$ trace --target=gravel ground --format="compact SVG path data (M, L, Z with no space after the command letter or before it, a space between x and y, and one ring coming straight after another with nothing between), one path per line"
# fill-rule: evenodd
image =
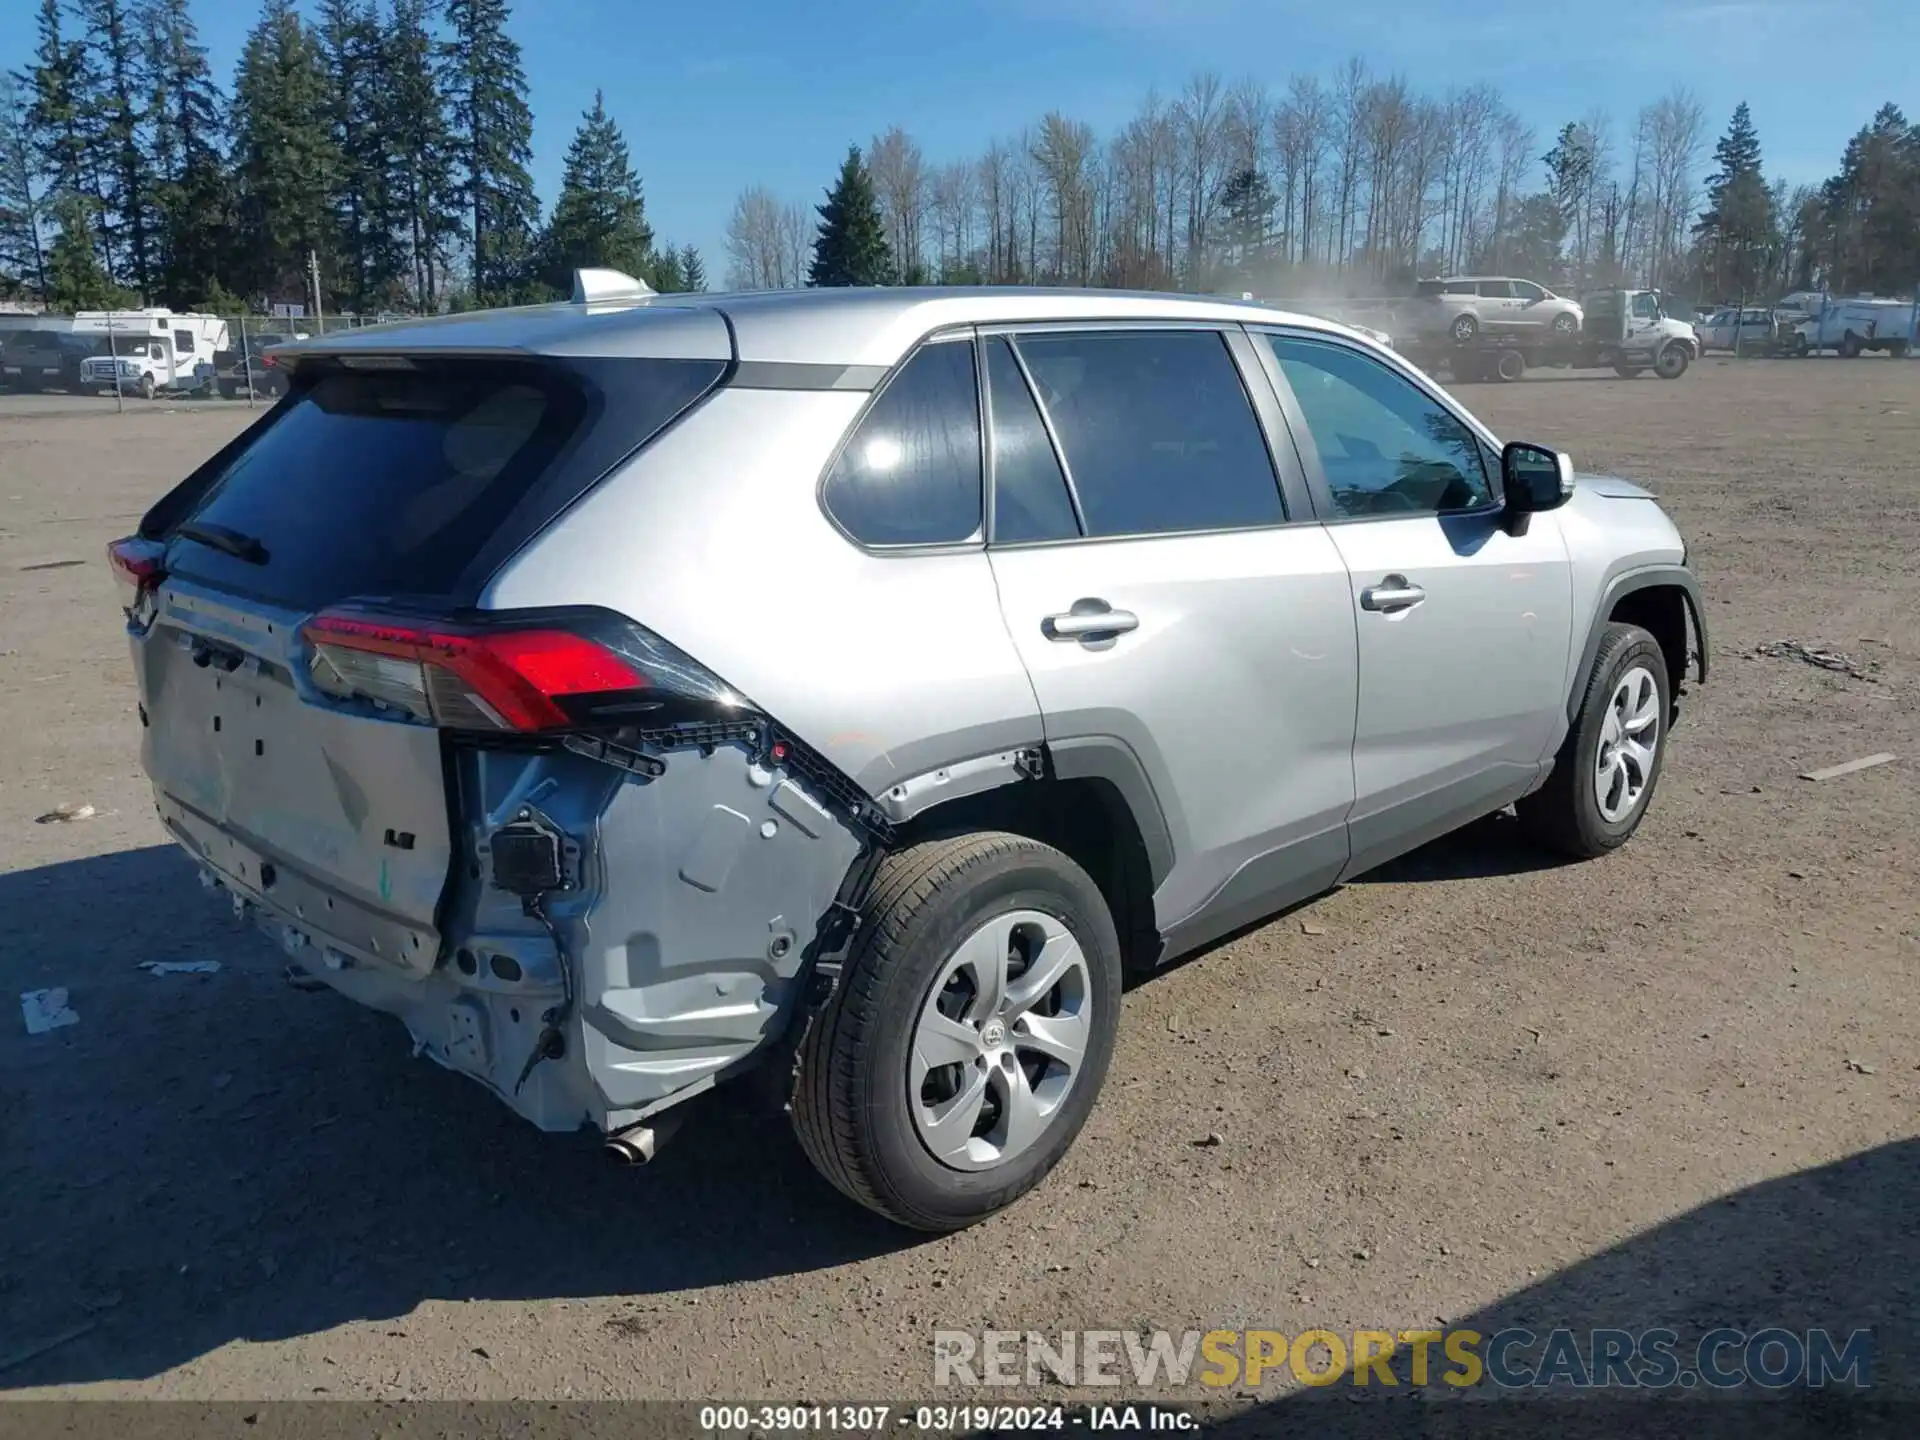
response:
M13 1396L898 1398L929 1393L934 1328L1406 1328L1428 1323L1878 1328L1880 1381L1913 1383L1920 1193L1920 917L1920 631L1920 364L1704 362L1677 384L1564 374L1459 392L1501 433L1567 446L1581 466L1651 482L1689 536L1713 625L1713 683L1689 694L1653 813L1633 845L1597 864L1552 866L1490 820L1132 990L1107 1091L1079 1145L1047 1185L1003 1217L948 1239L913 1238L845 1204L811 1173L780 1125L716 1104L642 1172L610 1169L589 1142L540 1136L476 1087L411 1058L398 1022L282 985L274 953L204 896L158 829L138 766L133 690L101 551L160 489L246 423L239 405L131 406L125 416L0 409L0 906L9 989L69 986L80 1023L39 1037L0 1021L0 1387ZM1821 784L1798 772L1885 750L1898 761ZM1844 653L1852 674L1759 650L1781 640ZM218 975L149 975L141 961L218 959ZM35 824L62 803L96 807L84 821Z

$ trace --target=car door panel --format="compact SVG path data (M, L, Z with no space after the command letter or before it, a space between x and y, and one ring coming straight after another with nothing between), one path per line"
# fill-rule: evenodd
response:
M1288 524L1282 494L1306 495L1274 396L1244 334L1166 343L1166 355L1120 331L1015 336L1025 387L1008 383L1013 350L987 337L995 530L989 553L1007 627L1034 686L1049 747L1059 757L1095 744L1119 745L1138 762L1164 815L1172 854L1153 896L1155 921L1174 954L1330 886L1345 866L1357 660L1347 570L1325 528L1312 519ZM1042 492L1052 482L1071 492L1078 534L1035 544L1001 543L1002 503L1017 535L1030 533L1036 515L1062 513Z
M1516 799L1534 785L1565 699L1562 680L1571 626L1571 575L1563 536L1553 514L1535 516L1523 536L1507 535L1496 513L1383 520L1329 527L1348 570L1359 624L1360 683L1354 754L1356 800L1350 819L1351 875ZM1400 611L1362 609L1364 593L1387 576L1400 576L1426 598Z
M1108 735L1126 745L1140 760L1168 819L1174 865L1153 898L1160 929L1171 935L1189 924L1243 871L1241 900L1274 909L1330 886L1347 861L1345 824L1353 799L1352 745L1356 675L1354 623L1346 568L1324 527L1309 525L1266 530L993 550L993 568L1009 630L1036 689L1048 743ZM1103 639L1059 638L1048 619L1095 601L1136 617L1135 629Z
M1266 331L1274 378L1314 496L1349 575L1359 661L1354 752L1355 802L1349 818L1350 876L1516 798L1535 785L1564 710L1564 665L1572 627L1571 572L1564 538L1553 514L1535 515L1523 534L1510 534L1501 521L1492 440L1471 427L1418 375L1332 339Z

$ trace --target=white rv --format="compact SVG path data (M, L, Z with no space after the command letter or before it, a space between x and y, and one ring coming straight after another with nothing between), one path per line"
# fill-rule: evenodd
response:
M131 311L81 311L74 316L73 333L101 340L100 352L83 361L80 378L83 390L136 393L149 397L161 392L196 392L209 388L214 380L214 354L227 346L228 327L225 321L210 315L178 314L162 308Z

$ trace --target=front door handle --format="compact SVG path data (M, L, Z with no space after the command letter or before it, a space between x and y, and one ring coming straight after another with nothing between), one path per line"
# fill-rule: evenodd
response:
M1427 594L1422 587L1411 583L1402 575L1394 574L1386 577L1374 585L1363 590L1360 596L1361 607L1369 611L1392 613L1412 608L1425 600Z
M1111 609L1103 600L1084 599L1076 602L1070 611L1043 617L1041 629L1047 638L1055 640L1082 640L1107 638L1135 630L1139 623L1137 616L1128 611Z

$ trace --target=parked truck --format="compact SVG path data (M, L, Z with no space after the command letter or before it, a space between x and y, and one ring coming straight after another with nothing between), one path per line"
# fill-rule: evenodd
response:
M1915 343L1915 302L1904 300L1859 298L1851 299L1828 299L1796 326L1793 353L1805 355L1831 350L1843 358L1854 358L1867 351L1885 351L1897 357L1905 356Z
M1624 378L1634 378L1650 370L1667 381L1681 377L1700 352L1699 338L1691 322L1667 314L1658 290L1604 289L1581 296L1582 327L1574 335L1495 334L1484 329L1464 342L1449 336L1397 343L1423 366L1445 368L1456 381L1521 379L1529 366L1611 368Z

